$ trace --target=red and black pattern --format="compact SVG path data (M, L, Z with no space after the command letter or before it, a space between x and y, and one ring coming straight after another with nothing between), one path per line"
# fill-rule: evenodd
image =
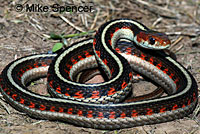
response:
M184 86L181 82L180 84L180 79L181 77L175 72L177 71L172 68L174 68L173 64L167 65L166 64L162 57L166 57L167 56L164 52L160 52L152 50L148 50L140 48L136 48L133 43L129 42L130 43L123 43L123 46L118 43L119 44L116 49L117 52L120 53L126 53L128 55L132 55L137 57L148 62L156 67L160 70L162 70L162 72L166 74L173 80L176 85L176 89L183 89L179 87L182 86L184 87L188 83L184 83ZM177 92L179 92L178 90Z
M8 83L9 82L4 80L6 79L1 79L5 77L4 71L1 76L0 79L1 90L3 90L3 94L7 100L13 99L9 101L13 106L12 102L16 101L21 104L30 108L37 109L43 111L59 112L64 113L76 115L80 116L84 116L88 118L107 118L112 119L130 117L135 117L143 115L151 115L157 113L163 113L167 111L176 110L176 109L185 107L196 101L197 97L197 90L194 90L198 87L197 86L192 76L191 79L192 77L192 82L193 84L191 89L183 95L178 98L177 97L175 102L174 98L167 100L167 102L164 101L160 102L154 102L145 104L128 106L130 105L124 106L106 106L104 107L96 105L90 106L79 107L79 104L62 103L62 102L57 103L56 101L52 101L51 99L47 100L41 100L32 96L28 96L22 92L13 87L12 84ZM183 76L180 72L178 76L183 78L183 79L180 79L181 84L187 86L184 83L184 77ZM19 79L14 79L19 85L23 85L17 80ZM20 66L16 66L16 67L13 71L17 71ZM165 61L165 64L169 65L169 63ZM39 64L39 66L41 65L43 64ZM143 108L146 107L146 109Z
M113 104L100 104L88 103L63 99L44 96L30 91L28 89L23 83L25 80L24 76L26 72L39 68L48 67L53 57L54 59L49 68L48 77L49 87L54 88L56 93L60 93L66 96L72 96L75 100L88 98L93 99L99 98L100 94L107 96L112 95L118 91L126 88L132 77L131 68L127 61L116 52L108 45L109 52L101 40L102 32L106 25L107 25L113 21L111 21L102 26L95 36L96 37L93 44L89 43L81 45L77 42L69 48L70 49L77 45L77 47L63 57L58 68L64 78L70 82L64 82L58 75L53 67L61 54L54 58L56 56L49 54L33 55L21 58L8 64L2 72L0 76L0 91L7 102L17 109L26 113L31 116L38 118L54 120L63 120L76 125L104 129L116 129L141 125L164 122L184 117L193 111L198 101L198 96L197 83L191 74L181 65L177 62L171 59L164 54L160 54L150 51L137 48L135 49L128 47L122 49L116 48L117 51L124 52L127 54L131 54L151 64L168 76L175 82L178 91L174 94L150 100L134 102ZM95 53L102 62L105 63L104 67L104 71L111 74L110 80L117 78L116 81L113 81L108 84L102 84L102 86L94 85L81 86L81 84L73 84L69 83L72 82L69 76L70 69L79 62L94 55L92 45L95 49ZM107 34L108 40L105 44L109 44L109 38L112 39L112 33L117 30L111 26L111 32ZM117 76L122 65L123 70L119 78ZM126 25L121 27L119 22L119 28L132 28ZM33 78L39 77L45 73L39 73L36 77L36 74ZM139 28L134 31L136 35L141 29ZM105 65L108 65L109 70L105 69ZM116 57L111 56L113 52ZM121 63L117 62L119 58ZM52 90L50 94L54 94Z

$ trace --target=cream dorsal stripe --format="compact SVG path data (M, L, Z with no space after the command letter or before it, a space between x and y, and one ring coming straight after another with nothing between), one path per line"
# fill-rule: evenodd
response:
M69 47L61 53L55 58L55 54L44 54L32 55L15 60L6 66L0 77L0 91L7 102L15 108L37 118L53 120L60 120L80 126L102 129L117 129L149 124L159 123L181 118L191 113L198 102L198 90L196 81L188 71L178 62L167 56L160 57L159 55L155 54L146 53L146 51L137 51L137 54L134 53L136 49L131 50L127 48L125 54L135 56L129 60L138 60L133 62L138 70L141 70L145 75L151 77L153 81L159 78L163 78L164 84L167 83L172 88L178 91L173 94L154 99L125 103L118 103L116 102L126 99L124 98L128 93L128 89L131 85L126 83L129 80L131 80L130 75L126 79L125 76L129 74L129 70L124 66L128 63L122 58L111 48L114 48L115 40L121 38L121 37L130 39L140 44L143 49L147 47L150 49L162 49L167 47L171 44L164 34L158 33L157 32L143 29L143 25L133 20L127 19L118 19L109 22L102 26L96 39L97 45L100 41L100 47L97 47L93 40L86 40L76 43ZM85 51L93 52L92 43L94 44L96 54L95 55L100 62L99 64L112 76L112 65L106 64L105 59L109 57L112 63L117 65L115 74L111 80L107 81L108 90L102 90L104 86L104 83L97 84L84 86L77 84L72 84L61 74L68 74L63 71L68 61L69 61L71 70L71 74L76 74L76 70L77 66L81 66L88 60L94 60L94 58L89 58L85 53ZM73 92L75 90L80 91L80 87L83 88L90 86L90 91L86 89L86 94L90 97L88 99L78 97L76 102L76 96L70 100L68 100L61 98L56 98L53 94L51 97L45 96L29 91L25 84L35 78L43 76L47 70L49 65L47 58L53 61L50 66L48 72L48 82L52 84L55 88L55 92L63 92L68 95L69 92L60 91L60 88L64 83L71 84L73 88L65 90L72 92L79 97L81 97L81 92ZM108 102L107 104L99 103L98 104L92 103L91 99L99 96L96 90L91 90L94 86L100 89L99 91L105 91L106 95L101 98L102 102ZM137 25L137 32L133 30L133 34L130 30L130 27L127 28L120 25L122 24ZM71 64L70 62L71 58L77 58L80 56L84 59ZM122 90L113 95L114 88L112 87L123 87ZM119 25L120 29L114 30L109 28L115 25ZM105 55L97 53L101 50L105 51ZM158 81L158 85L162 85L162 81ZM74 55L71 53L77 53L80 55ZM105 38L104 43L101 37ZM127 81L124 82L123 76ZM94 56L94 52L90 56ZM55 75L50 74L55 72ZM67 57L69 60L65 60Z

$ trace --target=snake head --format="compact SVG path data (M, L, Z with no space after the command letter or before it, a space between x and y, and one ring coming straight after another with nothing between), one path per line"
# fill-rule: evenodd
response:
M151 31L140 31L135 38L135 39L137 43L137 45L138 45L144 48L151 49L164 49L168 48L171 44L170 40L169 39L166 34L150 30Z

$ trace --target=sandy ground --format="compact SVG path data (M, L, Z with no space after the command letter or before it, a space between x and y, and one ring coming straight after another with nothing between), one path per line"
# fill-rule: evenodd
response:
M106 2L102 0L94 0L92 4L94 10L82 13L70 12L61 13L50 11L31 12L27 10L17 11L16 5L21 3L25 7L26 5L37 4L45 6L49 6L56 3L52 1L43 0L29 1L21 0L6 1L0 0L0 71L10 62L20 57L36 53L41 53L50 51L55 43L60 41L56 40L48 39L50 33L60 34L64 33L65 35L75 33L92 30L97 30L99 26L109 20L119 18L127 18L136 19L152 29L167 33L173 44L170 50L176 54L177 60L189 70L195 78L199 87L200 83L200 5L200 1L196 0L180 0L174 1L164 0L166 1L158 0L153 1L149 0L131 0L125 1L115 0ZM177 120L170 122L153 125L149 125L125 129L110 131L106 131L86 128L78 127L61 122L55 122L44 120L39 120L33 119L23 113L17 111L11 107L1 97L0 102L0 134L36 134L40 133L45 134L65 134L75 134L79 133L84 134L200 134L200 115L186 117L183 119ZM35 92L46 94L45 85L45 80L40 80L30 87L30 89L39 89ZM69 44L80 39L74 38L67 39ZM69 1L69 3L80 6L82 2ZM61 1L56 1L60 5L66 5ZM89 1L85 1L85 5L89 5Z

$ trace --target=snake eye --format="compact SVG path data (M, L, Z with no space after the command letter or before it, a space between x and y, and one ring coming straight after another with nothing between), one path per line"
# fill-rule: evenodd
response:
M152 37L149 38L149 43L152 45L156 44L155 43L155 39Z

